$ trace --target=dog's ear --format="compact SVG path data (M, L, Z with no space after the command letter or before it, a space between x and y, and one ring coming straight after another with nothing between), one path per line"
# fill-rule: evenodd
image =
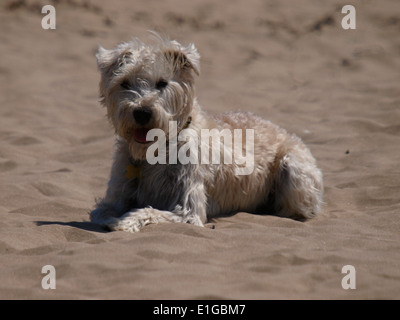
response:
M112 71L117 70L127 64L132 62L131 59L132 55L132 51L136 47L132 47L132 43L121 43L117 48L110 50L105 49L100 45L96 53L97 64L99 69L102 73L104 75Z
M104 74L108 72L117 62L118 57L119 55L119 51L117 50L109 50L105 49L101 46L100 45L95 55L97 60L97 64L100 71Z
M185 47L181 46L178 42L172 41L173 46L165 49L164 54L168 61L172 63L176 72L183 72L192 70L196 75L200 75L200 56L197 50L193 44L191 44Z

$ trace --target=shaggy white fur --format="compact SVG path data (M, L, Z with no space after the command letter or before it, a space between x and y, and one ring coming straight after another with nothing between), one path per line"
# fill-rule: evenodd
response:
M238 211L271 214L298 219L311 218L321 210L323 190L322 174L309 150L298 137L259 117L248 112L234 112L213 116L203 111L196 99L194 86L195 78L200 72L198 52L193 44L187 46L156 36L155 44L145 44L137 39L121 44L111 51L100 47L96 55L101 74L100 89L101 101L107 108L107 114L116 132L115 156L105 197L97 203L97 207L90 213L91 221L113 230L136 232L149 223L172 222L183 222L201 226L210 218L231 214ZM187 128L193 139L200 137L202 129L232 130L241 129L245 133L247 128L254 130L254 145L252 145L252 171L248 174L238 175L236 170L244 165L236 162L226 163L182 163L150 164L145 156L153 142L148 140L148 132L152 129L161 129L165 134L166 145ZM208 139L200 145L209 149L217 148L222 160L225 154L233 154L235 146L223 142L220 146ZM176 121L176 133L169 132L170 121ZM244 142L241 151L245 154L250 148ZM187 142L177 140L178 149ZM244 133L242 141L247 141Z

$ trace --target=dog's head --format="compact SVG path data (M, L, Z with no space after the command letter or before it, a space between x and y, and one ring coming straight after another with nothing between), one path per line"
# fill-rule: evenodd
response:
M96 56L99 69L101 73L100 90L101 101L107 108L107 115L114 127L117 134L127 141L133 158L144 160L147 146L152 143L146 140L146 135L149 130L155 128L163 130L168 135L169 121L176 121L178 128L183 128L189 119L192 109L195 96L194 89L194 77L199 74L199 54L193 44L184 47L176 41L166 40L156 35L156 43L152 45L145 44L138 39L118 45L115 49L107 50L101 47L97 51Z

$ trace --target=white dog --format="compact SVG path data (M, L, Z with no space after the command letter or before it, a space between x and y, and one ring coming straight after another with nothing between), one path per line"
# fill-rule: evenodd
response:
M100 47L96 55L99 69L101 73L100 90L102 102L107 108L107 113L116 133L116 151L106 194L90 214L91 221L112 230L136 232L148 224L163 222L183 222L202 226L208 219L241 211L270 214L304 220L312 217L321 210L323 190L322 174L309 150L300 139L275 125L248 112L225 113L217 116L210 115L202 110L195 96L194 78L199 75L199 55L193 44L186 46L156 36L156 42L150 46L137 39L119 45L111 51ZM220 144L219 137L224 137L224 143Z

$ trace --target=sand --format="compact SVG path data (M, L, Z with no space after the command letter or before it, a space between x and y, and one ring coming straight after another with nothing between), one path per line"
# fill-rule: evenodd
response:
M362 1L320 1L302 0L280 1L82 1L5 1L0 6L0 299L400 299L400 36L400 2L396 0ZM242 213L212 221L204 228L181 224L150 225L139 233L107 232L88 222L88 212L94 207L95 199L104 195L110 168L113 148L113 132L98 101L98 74L94 53L99 44L109 48L134 36L147 37L147 29L163 32L184 43L194 42L201 54L201 74L197 84L198 100L208 111L243 110L252 111L299 135L311 149L324 173L325 192L323 212L313 220L301 222L275 217ZM56 9L56 30L44 30L41 26L41 6L52 3ZM343 30L341 9L347 3L356 7L356 30ZM56 271L56 290L43 290L41 269L46 265L53 265ZM356 270L356 289L342 289L342 268L351 264Z

